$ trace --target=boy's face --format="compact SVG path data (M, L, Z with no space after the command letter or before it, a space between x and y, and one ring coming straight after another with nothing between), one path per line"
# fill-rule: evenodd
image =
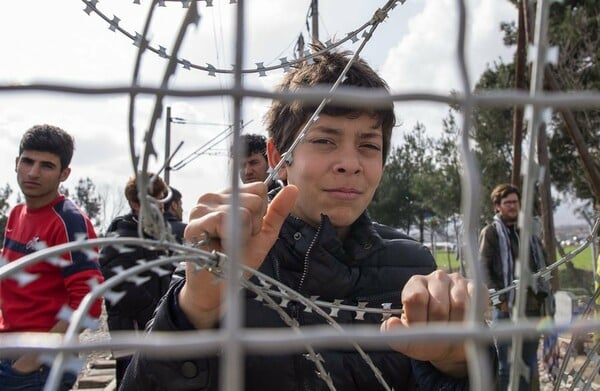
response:
M298 198L292 213L312 225L317 226L320 222L320 214L327 214L341 236L345 235L349 227L368 206L380 181L383 172L382 159L382 149L383 141L381 125L377 119L365 114L356 114L336 117L322 114L316 123L311 127L302 143L297 146L293 153L293 164L284 168L282 174L287 176L288 183L296 185L299 190Z
M59 156L54 153L30 150L24 150L16 160L16 165L17 179L19 186L25 197L28 206L33 207L40 207L49 203L57 196L60 183L67 179L70 172L70 168L61 169L61 164Z

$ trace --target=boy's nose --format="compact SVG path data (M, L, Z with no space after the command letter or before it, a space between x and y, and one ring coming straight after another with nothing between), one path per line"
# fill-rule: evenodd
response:
M336 172L340 173L344 173L357 174L362 170L362 166L358 157L355 153L344 152L340 154L339 161L335 164L334 168Z

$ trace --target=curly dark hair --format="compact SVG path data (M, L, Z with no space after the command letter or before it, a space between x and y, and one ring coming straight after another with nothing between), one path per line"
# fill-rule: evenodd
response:
M62 129L52 125L44 124L42 125L36 125L27 130L22 137L19 146L19 156L24 151L33 151L48 152L58 156L61 164L61 170L68 167L72 158L74 150L74 140L72 136Z
M240 136L241 142L243 146L245 153L246 158L255 153L259 153L263 155L265 159L267 159L266 142L267 142L266 137L258 134L245 134Z

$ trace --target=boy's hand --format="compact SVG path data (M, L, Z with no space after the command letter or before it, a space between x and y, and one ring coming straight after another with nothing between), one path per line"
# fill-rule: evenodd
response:
M285 186L269 205L267 197L267 187L262 181L240 186L239 223L243 264L258 269L269 251L277 239L281 226L293 207L297 196L298 189L293 185ZM210 247L205 250L224 252L229 240L228 217L231 212L231 194L226 192L216 194L212 193L202 195L190 214L190 221L185 230L185 238L192 242L197 242L206 234L210 239ZM197 271L193 264L189 263L186 267L186 282L180 293L179 301L183 311L197 328L211 327L218 319L222 296L223 282L213 283L214 276L206 270Z
M406 328L429 322L453 322L462 321L474 290L473 282L464 278L458 273L448 274L440 269L428 275L414 275L406 284L402 292L403 313L400 318L396 317L389 318L381 326L381 331L386 331L401 327ZM411 342L400 344L393 344L392 348L412 358L423 361L429 361L440 370L449 375L457 377L465 376L467 372L465 349L463 343L442 343Z

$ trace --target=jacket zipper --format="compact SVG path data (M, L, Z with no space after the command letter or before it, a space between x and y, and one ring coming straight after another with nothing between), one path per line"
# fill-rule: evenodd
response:
M321 229L322 225L320 223L314 236L308 248L304 258L303 268L303 272L301 276L297 290L300 293L304 283L304 282L308 273L309 263L309 257L312 250L319 236Z

